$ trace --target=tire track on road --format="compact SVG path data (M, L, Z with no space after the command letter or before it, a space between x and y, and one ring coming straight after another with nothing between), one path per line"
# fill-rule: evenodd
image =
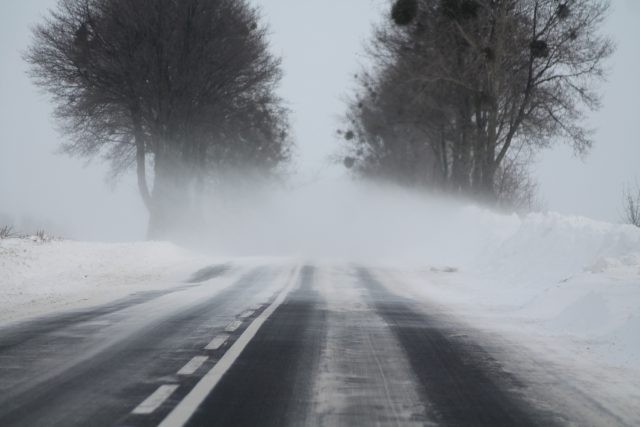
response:
M460 341L451 337L454 331L447 331L436 317L416 311L410 301L392 294L366 268L357 268L357 274L360 281L368 290L374 307L389 326L402 346L424 394L424 399L432 406L438 423L448 426L553 426L558 424L556 415L532 407L523 397L526 388L523 383L500 371L500 366L480 345Z

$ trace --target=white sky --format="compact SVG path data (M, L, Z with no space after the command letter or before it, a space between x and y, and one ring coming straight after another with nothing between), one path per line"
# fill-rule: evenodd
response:
M105 181L106 168L96 161L85 167L85 160L68 158L54 153L62 137L56 133L47 99L36 91L25 75L25 66L20 55L29 43L29 26L43 17L56 0L3 0L0 6L0 196L0 220L3 213L11 215L19 222L22 217L76 238L113 240L144 237L145 217L132 177L123 178L115 188ZM256 0L271 27L273 52L283 57L285 75L281 91L293 112L294 127L298 142L297 169L305 179L323 177L334 173L327 159L338 147L334 131L340 127L339 116L344 110L344 98L353 86L353 76L363 61L362 46L370 33L371 25L386 12L387 0ZM621 193L624 184L640 177L640 138L637 130L640 114L640 0L613 0L614 7L606 29L616 40L619 49L611 61L610 80L604 87L604 108L593 116L592 123L598 130L595 148L585 160L576 159L568 148L560 147L544 152L534 171L540 185L540 195L550 210L613 221L620 220Z

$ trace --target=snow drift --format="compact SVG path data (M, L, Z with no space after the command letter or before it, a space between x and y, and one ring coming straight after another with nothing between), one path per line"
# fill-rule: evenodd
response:
M410 191L350 182L330 180L279 192L254 194L238 193L234 199L218 200L211 209L210 226L200 234L205 238L190 242L208 255L197 255L168 243L101 244L62 241L43 244L22 240L0 240L0 322L42 312L57 307L86 305L141 289L169 286L217 258L222 262L234 257L273 256L313 262L359 263L377 267L381 274L388 274L397 290L428 301L441 303L459 314L472 317L474 323L491 328L551 337L589 349L590 354L612 364L640 369L640 229L551 213L520 215L499 213L458 200L417 194Z
M569 217L551 213L525 215L503 214L465 201L398 188L336 178L312 183L287 190L250 193L240 191L229 197L213 200L210 209L208 229L202 230L194 244L210 253L225 256L269 255L320 258L339 260L416 265L454 265L461 268L492 269L500 274L527 275L542 266L552 274L568 275L588 267L594 268L606 258L620 258L640 251L640 231L634 227L604 223L578 217Z
M0 324L50 312L99 304L140 291L173 286L197 269L203 267L210 260L168 243L134 243L116 244L62 241L40 242L34 239L9 239L0 241Z

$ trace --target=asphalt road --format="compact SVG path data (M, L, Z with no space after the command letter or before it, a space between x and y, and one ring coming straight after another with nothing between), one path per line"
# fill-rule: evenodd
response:
M502 366L495 352L473 338L473 330L462 334L444 313L419 306L413 301L394 294L369 270L355 266L340 274L310 265L301 267L258 267L238 272L228 266L210 266L169 291L139 294L101 307L42 318L0 330L0 426L224 426L495 426L564 425L573 421L550 404L530 395L527 382ZM216 280L228 280L228 286L213 285Z

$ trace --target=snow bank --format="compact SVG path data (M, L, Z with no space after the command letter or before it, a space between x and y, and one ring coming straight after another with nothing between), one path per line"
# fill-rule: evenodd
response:
M474 265L474 274L494 284L488 294L497 303L517 311L519 316L530 323L537 324L545 332L555 336L581 339L595 356L614 364L630 366L640 370L640 229L632 226L611 224L578 217L568 217L551 213L527 215L513 233L500 243L497 249L486 257L486 264Z
M137 291L161 288L173 285L210 261L171 244L154 242L142 243L114 244L56 241L41 243L26 239L0 240L0 324L58 310L102 303Z
M392 269L391 277L402 291L452 307L476 325L508 333L525 343L533 336L548 337L548 342L573 354L579 353L603 363L640 371L640 229L632 226L611 224L578 217L565 216L554 213L530 214L520 218L513 215L501 215L477 208L465 208L459 219L482 229L487 240L474 236L468 237L474 243L467 243L467 247L475 247L478 252L467 258L473 261L458 263L452 257L447 264L435 264L435 268L414 268L410 274L404 269ZM442 269L444 265L456 268Z
M515 228L513 218L509 216L507 226L502 230L511 230L496 244L496 249L479 257L480 262L473 267L492 273L502 278L527 281L534 279L537 283L541 278L545 280L564 279L584 271L605 272L614 266L629 265L637 265L636 255L640 253L640 229L627 225L618 225L595 221L580 217L568 217L553 213L530 214L518 221Z

